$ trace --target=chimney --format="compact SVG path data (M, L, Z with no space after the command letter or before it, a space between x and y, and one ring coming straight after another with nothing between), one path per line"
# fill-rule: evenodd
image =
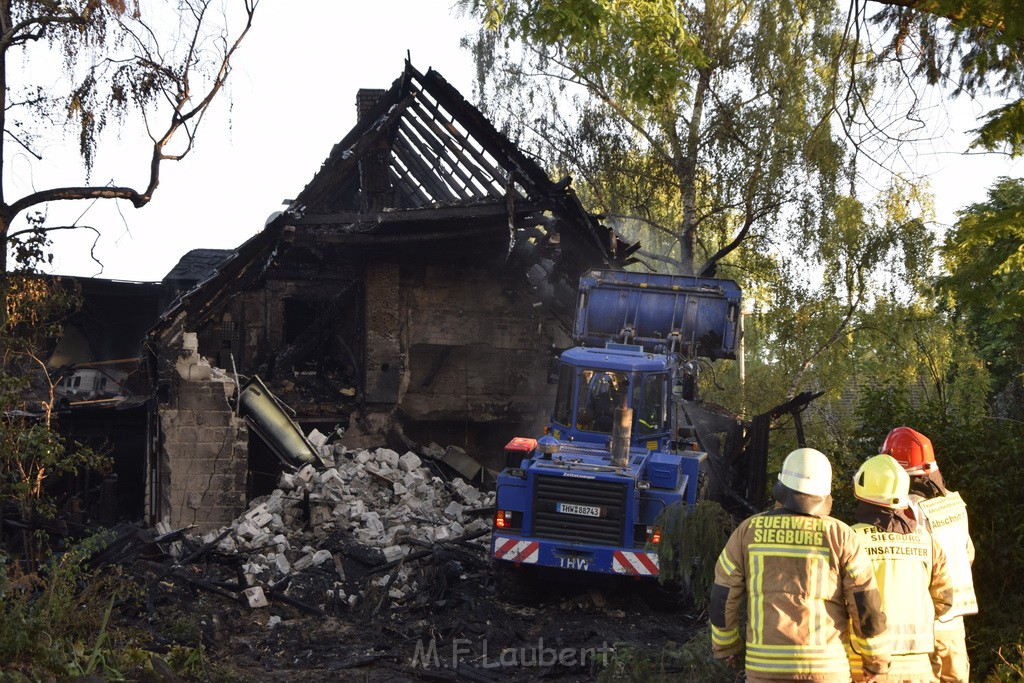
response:
M385 93L386 91L382 89L364 89L357 90L356 102L357 110L357 121L363 119Z
M360 207L362 212L367 213L379 212L394 205L394 190L389 177L390 147L386 136L378 136L359 160L360 198ZM374 107L386 91L382 89L358 89L356 99L358 121L362 121Z

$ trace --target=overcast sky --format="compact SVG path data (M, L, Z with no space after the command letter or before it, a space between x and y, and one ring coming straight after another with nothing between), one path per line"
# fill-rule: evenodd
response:
M103 270L89 258L92 234L61 235L54 248L55 258L51 272L140 281L159 281L190 248L234 248L263 228L266 218L306 186L332 148L355 124L355 93L360 88L387 88L401 73L407 51L420 72L432 66L472 102L473 56L459 47L459 39L474 29L473 23L449 10L455 0L262 0L251 33L236 59L229 90L205 123L196 149L184 162L164 164L160 186L151 203L139 211L122 202L70 202L50 207L51 218L95 226L104 233L95 251ZM961 155L966 140L953 131L913 163L918 171L932 174L940 222L951 223L955 209L985 199L985 189L998 174L1024 175L1024 164L1009 165L996 156ZM93 182L145 186L149 150L148 139L122 139L114 150L102 149ZM33 184L38 189L61 178L47 171L46 163L21 160L8 167L19 176L8 181ZM973 127L971 116L981 108L962 102L959 128ZM48 150L47 160L60 159L61 150Z

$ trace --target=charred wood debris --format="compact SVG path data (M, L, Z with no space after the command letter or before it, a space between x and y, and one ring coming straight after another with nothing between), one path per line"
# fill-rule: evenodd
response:
M443 599L444 584L436 582L438 569L449 579L487 570L487 544L494 507L494 494L466 482L440 461L454 453L466 457L459 447L442 448L433 443L423 448L424 458L411 451L401 454L386 447L353 450L328 444L320 446L320 468L308 463L294 472L282 472L272 493L252 499L247 510L229 525L200 535L191 528L172 529L163 521L150 530L131 525L112 530L104 549L91 560L95 564L128 562L159 548L162 560L149 563L158 581L179 581L257 610L277 602L309 615L334 616L357 613L371 618L377 613L407 605L422 605Z
M445 463L472 460L458 447L425 446L402 454L385 447L352 450L340 445L320 444L321 466L308 465L281 474L273 492L252 500L247 510L227 526L204 533L159 523L153 529L126 523L107 529L102 547L88 562L92 568L126 570L146 586L144 609L134 619L144 621L171 607L202 616L202 642L213 659L231 663L236 680L285 680L266 676L317 672L333 680L355 676L363 680L531 680L539 676L564 680L592 680L624 643L657 648L669 641L683 642L702 628L697 617L656 604L665 597L653 586L623 580L602 587L531 581L513 583L518 595L495 583L488 552L495 495L484 483L471 484Z

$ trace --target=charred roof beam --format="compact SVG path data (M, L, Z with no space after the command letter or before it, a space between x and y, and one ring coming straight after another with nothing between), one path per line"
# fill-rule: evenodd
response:
M497 169L485 167L465 153L467 148L471 143L463 138L454 138L451 131L447 131L432 118L419 103L414 102L410 107L410 111L416 114L416 119L409 118L418 128L422 127L427 129L447 149L460 161L463 167L472 171L473 179L483 193L494 196L500 195L505 177L504 172L500 175L495 174ZM426 139L426 131L420 134Z
M436 121L444 121L444 127L452 137L463 142L463 147L484 170L490 174L498 187L503 187L509 174L508 170L496 166L487 156L492 154L487 150L487 146L484 141L475 136L473 140L459 132L452 121L445 117L437 106L425 98L420 97L416 102L432 115ZM473 142L481 146L481 150L477 149ZM466 132L471 134L471 130Z
M478 225L473 227L425 232L409 232L385 234L373 233L321 232L296 234L294 241L295 245L312 244L339 244L351 246L412 246L424 243L435 243L450 240L464 241L487 235L500 235L507 241L508 229L506 224L496 224Z
M497 132L483 116L480 112L467 103L463 97L435 71L429 69L426 75L415 73L416 79L425 85L429 84L430 95L437 101L437 107L423 98L418 98L417 102L436 112L439 105L449 110L458 109L465 113L459 122L471 137L480 144L485 152L493 158L506 158L515 168L506 170L506 176L512 171L531 184L534 191L541 195L548 195L553 191L554 184L537 162L527 156L501 135L488 134L492 131ZM478 152L474 156L483 155Z
M311 226L316 225L339 226L387 224L420 223L434 221L449 221L453 219L459 219L508 216L506 203L502 199L500 202L454 207L430 207L382 212L371 215L355 212L343 212L327 214L309 214L289 217L288 223L297 226ZM555 207L551 201L518 201L515 209L516 221L524 220L528 217L538 216L536 222L543 222L539 215Z
M405 191L407 197L415 200L415 208L419 208L430 205L430 199L418 186L407 172L392 164L390 168L393 178L393 183Z
M460 197L441 181L439 177L425 162L415 145L405 137L405 133L400 131L393 142L393 149L398 158L409 170L413 175L418 183L437 201L448 203L460 203Z
M422 140L422 146L418 145L420 155L438 171L442 171L449 166L453 175L459 178L448 176L442 178L444 182L460 195L462 200L472 200L480 198L465 181L468 177L458 164L448 157L442 157L433 149L430 140ZM400 134L406 138L411 144L415 140L420 140L413 128L408 126L404 120L400 124Z
M434 158L436 164L441 165L442 163L451 168L452 173L456 176L460 182L455 188L467 199L480 199L488 193L480 192L473 182L474 178L463 166L459 159L448 151L445 145L441 144L420 124L414 119L400 121L400 130L407 136L418 135L428 146Z

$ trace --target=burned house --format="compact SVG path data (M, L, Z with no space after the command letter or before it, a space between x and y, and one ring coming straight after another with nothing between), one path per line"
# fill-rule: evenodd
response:
M164 314L148 337L157 401L154 514L174 524L216 525L232 518L275 466L265 446L247 430L226 399L236 383L258 375L304 428L337 435L356 448L382 443L380 434L399 434L408 442L460 445L485 461L516 434L536 434L545 420L554 389L546 382L550 358L567 345L578 277L588 268L622 266L634 250L584 210L565 179L556 182L497 130L435 71L419 72L409 64L389 90L359 91L359 120L293 201Z

